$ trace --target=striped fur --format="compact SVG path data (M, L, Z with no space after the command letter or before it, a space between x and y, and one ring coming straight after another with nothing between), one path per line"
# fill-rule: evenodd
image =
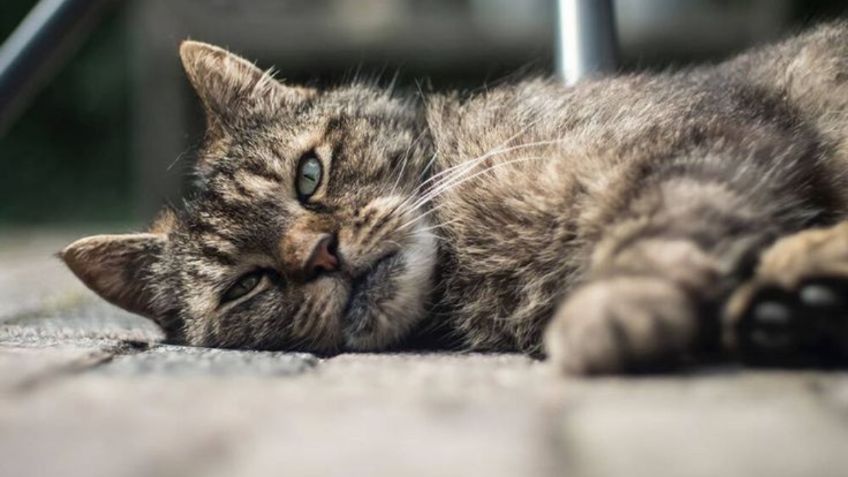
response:
M244 60L215 47L187 41L181 51L186 69L207 111L208 130L197 168L197 192L177 211L167 212L145 236L86 238L63 251L69 266L90 286L113 302L156 319L175 341L207 346L320 351L387 349L426 333L465 349L543 353L546 327L548 352L561 367L578 372L610 372L687 359L718 343L718 311L735 288L751 276L761 251L783 236L844 220L848 201L848 26L833 23L716 65L663 74L635 74L588 81L571 88L546 79L530 79L477 92L407 97L361 83L323 91L284 85ZM337 235L342 269L316 278L297 273L304 245L317 232ZM297 160L311 150L322 160L328 178L308 204L299 203L294 187ZM240 274L258 267L269 271L260 286L243 300L222 305L221 294ZM390 256L393 261L367 295L350 310L353 283L380 259ZM135 265L105 285L103 268ZM157 247L136 247L144 239L156 241ZM132 246L116 257L122 239Z

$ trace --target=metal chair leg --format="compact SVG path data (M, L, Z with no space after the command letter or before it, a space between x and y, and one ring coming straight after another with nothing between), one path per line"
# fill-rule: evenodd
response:
M616 38L612 0L557 0L557 73L567 84L571 85L586 77L611 72L616 66Z

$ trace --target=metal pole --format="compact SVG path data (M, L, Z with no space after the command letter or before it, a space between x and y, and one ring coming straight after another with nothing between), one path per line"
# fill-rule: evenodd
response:
M108 0L41 0L29 13L0 48L0 135L4 134L6 130L43 83L70 55L81 40L82 34L94 25L99 16L95 14Z
M611 72L616 66L616 36L612 0L557 0L557 73L567 84L571 85L586 77Z

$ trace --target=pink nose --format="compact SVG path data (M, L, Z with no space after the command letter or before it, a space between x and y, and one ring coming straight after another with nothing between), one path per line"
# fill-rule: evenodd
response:
M316 242L310 254L305 267L305 271L310 275L314 276L322 272L330 272L336 270L339 264L336 254L336 240L334 236L329 234L323 234Z

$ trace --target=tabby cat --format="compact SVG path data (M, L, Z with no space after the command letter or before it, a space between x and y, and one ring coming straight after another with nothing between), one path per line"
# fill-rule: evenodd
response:
M404 95L362 83L324 90L283 84L242 58L212 45L186 40L179 49L184 68L205 109L208 127L196 167L197 188L181 207L164 210L146 233L84 237L59 253L71 270L103 299L158 322L170 342L214 347L308 351L318 353L401 349L421 340L462 350L518 351L544 357L563 373L588 374L652 371L722 357L768 363L820 363L843 359L848 348L848 221L848 115L848 23L833 23L719 64L660 74L630 74L584 81L570 88L550 79L531 79L466 93Z

